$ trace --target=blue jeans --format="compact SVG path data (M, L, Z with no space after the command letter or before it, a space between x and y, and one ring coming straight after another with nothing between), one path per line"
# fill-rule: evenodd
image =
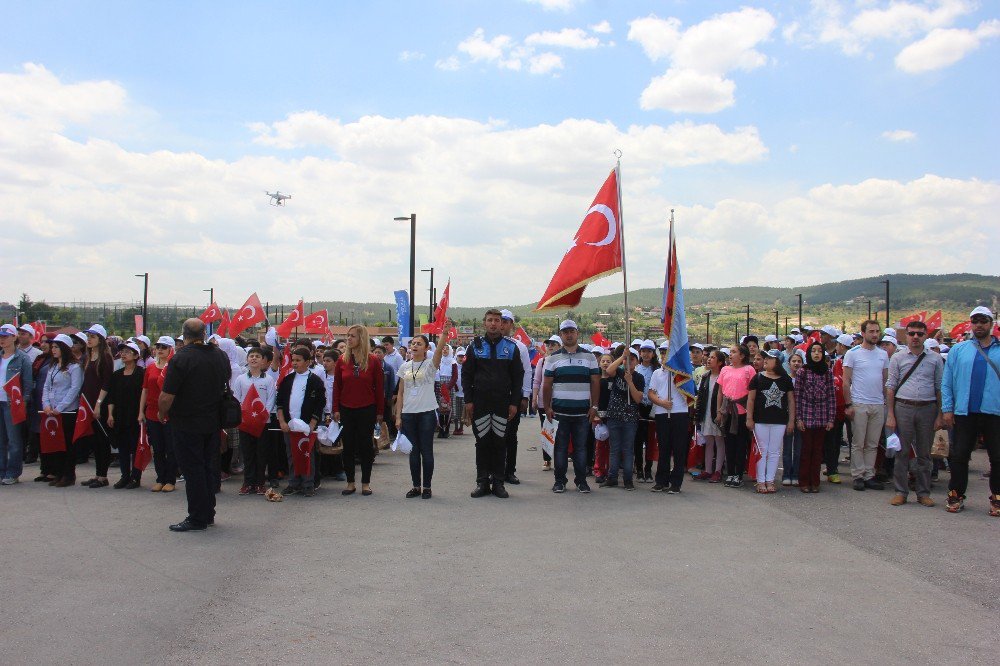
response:
M783 470L782 479L793 479L797 480L799 477L799 468L802 440L802 433L796 428L793 433L784 435L783 446Z
M617 482L619 466L620 464L624 482L631 482L633 478L633 467L634 459L633 450L638 421L627 421L616 419L608 419L604 421L608 429L610 437L610 447L608 479Z
M9 401L0 402L0 477L5 478L17 479L21 476L23 469L23 449L22 428L21 424L13 424Z
M434 469L433 442L437 422L436 411L430 410L425 412L413 413L402 413L401 418L402 432L412 444L412 449L409 455L409 459L412 482L414 488L430 488ZM423 474L423 484L421 484L421 470Z
M561 416L557 417L559 425L556 434L554 445L554 464L555 482L567 484L568 455L569 443L573 441L573 462L575 475L574 483L578 485L585 482L587 477L587 444L590 428L589 420L586 416L574 417Z

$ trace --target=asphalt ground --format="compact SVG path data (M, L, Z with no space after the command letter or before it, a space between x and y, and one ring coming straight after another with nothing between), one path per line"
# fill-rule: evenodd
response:
M403 499L410 486L407 456L385 452L377 459L371 497L340 495L343 484L327 480L312 499L292 495L279 504L237 495L238 477L223 484L216 525L205 532L173 534L166 527L185 516L183 485L170 495L149 493L149 474L141 490L54 488L30 482L38 466L27 466L21 485L0 488L0 565L4 589L0 649L4 664L141 664L346 663L735 663L994 663L1000 646L1000 519L988 517L984 453L974 454L967 511L953 516L942 509L947 472L934 490L939 507L889 506L890 491L855 492L846 483L809 496L792 489L766 496L687 480L680 495L610 489L554 495L538 451L520 452L520 486L509 486L511 499L470 499L474 476L474 442L467 436L436 441L434 499ZM93 468L81 465L77 477L86 479Z

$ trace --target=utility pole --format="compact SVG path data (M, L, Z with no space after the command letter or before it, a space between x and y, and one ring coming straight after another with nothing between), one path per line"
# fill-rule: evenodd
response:
M882 281L885 285L885 311L886 315L885 319L886 323L886 327L890 326L890 280L887 278L886 280Z
M706 311L706 344L711 344L710 323L711 313Z
M802 293L797 294L798 300L798 327L801 334L803 325L803 306Z

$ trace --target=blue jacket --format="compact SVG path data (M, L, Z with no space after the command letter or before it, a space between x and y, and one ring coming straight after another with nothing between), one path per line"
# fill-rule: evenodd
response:
M11 357L7 369L6 376L0 379L0 385L4 384L11 379L19 372L21 375L21 382L22 398L30 402L32 391L34 386L32 364L26 353L18 348Z
M960 415L967 415L971 389L971 377L973 364L978 353L974 347L980 343L974 339L961 342L950 349L946 361L942 381L942 412ZM1000 380L988 364L981 408L984 414L1000 415ZM1000 367L1000 341L993 337L991 344L985 351L990 359Z

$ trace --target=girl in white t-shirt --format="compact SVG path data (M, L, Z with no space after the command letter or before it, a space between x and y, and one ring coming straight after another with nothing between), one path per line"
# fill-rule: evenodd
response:
M411 339L409 346L412 358L401 365L399 370L395 417L396 428L413 444L410 454L410 466L413 488L405 494L407 498L421 497L425 499L432 498L431 481L434 467L433 442L437 419L438 400L435 391L435 383L445 345L438 345L432 358L428 358L429 342L425 335L417 335ZM452 324L446 322L443 332L445 340Z

